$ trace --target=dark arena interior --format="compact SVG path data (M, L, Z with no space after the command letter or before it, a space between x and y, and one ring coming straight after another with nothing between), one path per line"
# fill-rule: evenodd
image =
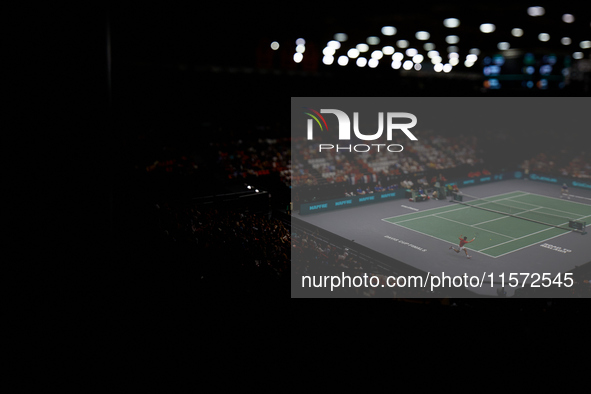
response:
M591 297L591 234L558 226L571 219L591 223L591 132L588 114L591 86L591 14L588 4L541 2L535 6L521 0L503 3L393 2L381 9L313 5L313 12L294 9L239 6L229 14L214 6L174 7L135 9L114 6L95 17L91 74L79 83L100 93L96 112L80 126L91 124L96 133L83 157L91 157L102 202L94 217L108 228L109 241L114 247L108 259L118 284L108 291L129 306L140 300L157 303L186 298L273 299L303 297L390 298L390 308L402 310L439 310L493 308L550 313L589 306L573 299ZM518 130L480 129L476 122L470 135L457 133L445 119L427 131L417 124L417 142L380 165L378 155L345 153L307 154L301 140L292 138L290 103L291 97L472 98L477 101L516 98L525 100L568 99L587 107L587 120L569 123L569 129L525 125ZM419 275L443 271L455 275L498 274L487 289L356 288L300 290L301 275ZM514 287L500 288L498 273L527 272L570 273L574 284L567 288L530 287L531 279ZM339 199L398 193L399 199L320 212L301 212L304 208ZM521 211L507 215L473 207L505 196L509 205L524 204ZM467 246L472 259L449 250L461 233L472 238L477 230L483 234ZM517 218L525 211L561 216L557 223L535 223ZM548 237L534 237L522 244L522 239L540 231ZM514 233L522 221L532 227ZM562 183L568 183L568 196L561 193ZM459 211L481 216L460 217ZM433 210L427 220L418 216ZM128 283L139 292L124 290Z

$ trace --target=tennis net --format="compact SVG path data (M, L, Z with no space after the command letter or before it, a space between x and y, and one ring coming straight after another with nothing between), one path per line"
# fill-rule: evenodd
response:
M517 218L570 231L574 231L583 232L586 223L578 221L577 218L553 213L564 213L564 212L533 204L525 203L513 200L509 198L501 198L497 200L489 200L461 193L461 194L454 193L451 201L460 204L471 207Z

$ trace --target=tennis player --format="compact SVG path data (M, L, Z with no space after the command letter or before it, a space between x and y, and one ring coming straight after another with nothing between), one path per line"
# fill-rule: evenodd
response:
M467 237L460 235L459 239L460 241L459 245L459 249L454 248L452 244L449 249L453 249L456 253L459 253L462 249L465 253L467 258L469 259L473 256L468 255L468 253L466 248L464 245L466 244L474 241L475 237L472 240L468 241L467 242Z
M567 196L568 199L570 199L570 197L568 193L568 185L567 187L566 183L563 183L561 190L561 199L563 196Z

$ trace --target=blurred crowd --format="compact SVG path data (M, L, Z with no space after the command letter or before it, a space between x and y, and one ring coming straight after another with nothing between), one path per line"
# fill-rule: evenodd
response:
M282 221L260 213L239 212L226 209L206 208L188 205L173 206L166 203L157 206L161 232L167 240L177 245L188 246L188 252L194 256L195 264L202 265L199 270L204 274L208 272L216 274L228 271L235 275L241 273L263 275L270 278L278 278L289 274L291 236L289 230ZM243 281L248 282L249 277L245 276Z
M421 140L409 144L402 138L388 142L394 144L399 144L405 147L403 151L395 154L388 155L375 149L368 152L351 154L346 150L331 149L320 152L316 143L312 144L306 139L294 139L293 143L295 152L292 183L294 187L305 185L315 185L329 183L347 182L351 184L366 183L390 175L404 175L431 170L443 170L465 165L477 166L483 164L484 160L482 156L475 136L443 136L437 135L432 131L425 131ZM375 143L388 143L379 140Z
M538 137L535 141L544 141L543 145L539 143L533 144L522 156L522 160L519 164L525 173L534 173L571 178L587 179L591 178L591 167L590 152L588 146L583 143L582 137L576 133L566 133L562 130L537 130Z
M275 172L279 174L283 182L289 182L291 159L291 147L289 138L256 138L258 139L244 140L240 139L236 141L229 140L218 143L214 147L217 151L217 159L218 163L223 169L228 178L236 178L240 177L244 178L248 175L260 176L269 174Z
M535 173L574 178L591 179L591 163L589 154L585 152L567 154L563 153L558 154L547 152L545 153L540 153L533 157L523 162L521 168L527 173Z
M160 173L199 175L214 173L226 179L267 176L275 173L284 185L293 187L345 183L353 185L383 181L389 178L411 177L420 172L439 173L462 167L471 167L480 170L486 166L491 168L501 164L511 167L518 165L525 171L574 178L591 178L591 164L589 152L581 149L580 141L565 139L559 132L551 131L541 132L540 136L547 144L540 146L528 144L529 138L499 133L487 133L480 135L442 135L434 131L421 131L421 139L409 143L405 136L388 141L383 138L371 143L399 144L405 147L403 151L389 155L374 149L364 153L350 153L346 150L337 151L333 149L318 152L318 143L322 143L322 134L317 134L313 143L304 138L276 137L281 133L267 128L251 128L247 130L223 129L207 144L188 143L178 146L171 145L155 148L156 144L144 136L138 141L140 154L135 159L135 169L149 174ZM500 148L505 152L501 161L497 153ZM351 140L351 144L367 142Z
M566 177L583 178L591 179L591 163L589 154L583 152L576 156L565 166L560 169L561 175Z

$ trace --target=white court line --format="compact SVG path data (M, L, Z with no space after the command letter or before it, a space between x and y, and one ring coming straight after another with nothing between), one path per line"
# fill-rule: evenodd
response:
M400 221L397 221L397 223L400 223L415 220L421 219L423 218L436 216L438 214L443 214L459 210L467 209L473 207L483 205L487 203L490 203L490 201L486 201L479 205L475 204L470 205L468 206L464 206L460 208L448 210L443 212L426 215L415 218L408 219ZM518 196L512 196L514 197L509 197L501 199L495 200L495 202L497 201L508 200ZM410 214L399 215L401 216L410 215L418 213L419 212L408 213ZM387 218L380 220L385 220L400 217L398 216L395 217ZM542 207L538 207L537 209L544 208ZM521 213L526 212L528 211L522 211L524 212L519 212ZM533 208L529 211L534 210ZM498 213L500 212L492 211ZM439 208L443 208L441 207L437 207ZM426 211L422 211L420 212L424 212ZM495 219L493 220L497 220L499 219ZM469 226L471 225L465 224ZM434 208L432 209L438 209ZM506 216L509 217L511 216Z
M509 241L506 241L496 245L482 249L483 250L492 249L490 248L495 248L504 244L518 240L529 237L536 234L550 230L556 228L554 227L550 227L546 229L545 229L532 233L526 235L518 238L515 238ZM568 231L565 234L570 230L564 229L564 231Z
M520 248L507 252L496 257L501 257L508 254L518 251L540 243L545 242L551 239L559 237L570 233L571 232L566 232L562 234L561 234L548 238L545 239L532 244L529 244Z
M543 230L504 242L481 250L472 249L471 250L495 259L514 252L563 235L570 233L568 230L564 233L535 242L522 247L497 256L493 256L483 252L485 250L489 249L517 240L522 239L551 229L555 227L550 227L547 229ZM515 191L513 192L504 193L493 196L487 197L488 198L517 193L523 193L521 194L493 201L486 201L489 202L494 202L504 200L508 200L526 195L532 195L554 199L590 207L590 205L573 201L567 201L557 198L521 191ZM416 212L406 214L387 218L381 220L385 221L390 224L394 224L411 231L428 236L446 243L452 243L443 239L415 230L388 221L386 220L402 216L416 214ZM522 201L514 201L522 204L531 205L537 207L530 210L534 210L544 208L559 211L554 209L521 202ZM458 210L464 208L460 208L447 211L439 212L441 214ZM428 215L417 218L418 219L425 217L435 216L439 213ZM591 216L591 215L587 215L574 220L580 220ZM443 208L441 207L436 207L421 212ZM492 219L495 220L511 217L510 215L502 218ZM439 218L450 220L446 218L441 217ZM567 222L560 225L569 224ZM475 224L478 225L486 222ZM481 229L484 231L490 231L488 230ZM464 207L469 209L469 206Z
M581 199L590 200L591 202L591 198L584 197L580 196L572 195L568 195L571 197L579 198Z
M501 245L521 239L526 238L533 235L556 228L557 227L550 227L547 229L541 230L512 240L510 241L506 241L502 243L483 249L481 250L485 250L497 247ZM591 217L591 215L587 215L574 220L579 220L583 219L587 217ZM564 233L566 234L570 232L570 230L566 229L562 229L568 232ZM568 222L559 225L557 226L561 226L563 225L568 224ZM534 244L532 244L528 246L532 246ZM560 234L563 235L565 234Z
M556 209L543 206L541 206L534 204L527 203L519 201L514 201L517 202L521 204L535 206L546 209L564 213L571 215L580 215L580 214L564 211ZM537 196L550 198L552 197L549 197L532 193L527 193L530 195L535 195ZM549 214L548 215L560 217L560 216ZM519 196L514 196L516 197L514 198L523 196L523 195ZM566 200L561 200L564 201ZM585 205L587 204L582 204Z
M515 199L519 197L526 196L527 196L527 194L525 195L520 195L502 199L503 200L511 200L520 204L532 206L537 207L536 209L541 209L541 208L555 211L565 213L570 215L574 215L576 216L581 214L579 214L560 210L544 206L542 206L535 204L528 203L516 200ZM564 219L564 216L560 216L547 213L543 213L546 215L553 216ZM510 208L521 209L523 208L508 205L504 205ZM543 197L547 197L545 196L539 195L532 193L527 193L530 195L534 195ZM490 201L494 204L495 201ZM501 200L497 200L497 201L501 201ZM528 211L523 211L526 212Z
M512 192L504 193L488 197L489 198L491 198L504 195L516 193L522 193L527 194L524 192L518 191L514 191ZM412 212L410 213L404 214L386 218L380 220L383 220L395 218L410 215L418 213L416 212ZM424 210L418 212L425 212L437 209L446 208L441 206ZM507 199L512 198L512 197L508 197ZM514 197L518 197L519 196L514 196Z
M460 207L460 208L448 210L439 213L442 214L459 210L471 208L471 207L483 205L490 202L487 201L480 205L474 204ZM408 221L415 220L427 217L435 216L438 213L433 213L435 214L426 215L419 217L396 222L400 223ZM403 216L415 214L420 213L418 212L412 212L414 213L410 213L388 218L380 219L382 220L386 220ZM507 197L507 198L495 200L495 202L510 199L514 197ZM434 208L419 212L425 212L430 210L444 208L442 207L437 207L439 208Z
M506 216L506 215L495 219L489 220L483 222L477 223L474 225L478 225L494 221L504 219L506 219L512 216Z
M475 226L478 225L494 221L502 219L505 219L513 216L510 216L506 215L499 218L494 219L485 221L484 222L476 223ZM539 208L535 208L527 210L515 215L514 216L516 216L522 213L532 211L537 209L541 209L543 207L537 207Z
M503 256L517 251L546 241L561 236L565 235L570 233L571 232L566 232L562 234L561 234L548 238L545 239L532 244L527 245L523 247L507 252L496 257L501 257ZM591 215L586 216L582 217L580 219L576 219L579 220L587 217L591 217Z
M487 201L479 205L475 204L464 206L460 208L455 209L451 209L448 211L432 213L432 214L410 219L402 220L395 223L402 223L429 217L435 216L439 214L443 215L445 213L476 207L478 207L488 203L492 201ZM514 197L508 197L506 198L500 198L496 201L508 200ZM400 216L411 215L419 212L412 212L410 213L406 213ZM399 217L399 216L394 216L390 218L385 218L381 220L391 219ZM561 219L565 219L563 217L559 216ZM490 210L493 212L500 213L495 211L494 211ZM427 211L431 211L428 208ZM420 212L426 212L425 210ZM467 223L466 226L470 226ZM432 209L437 209L436 207ZM438 207L441 208L443 207ZM543 207L538 207L541 208ZM522 213L524 212L519 212Z
M399 223L416 220L424 218L436 216L437 214L438 213L433 213L435 214L425 215L420 217L408 219L396 222ZM459 210L461 210L469 208L470 207L463 207L459 208L443 212L451 212ZM383 220L388 220L386 219L380 219ZM390 219L389 217L388 219Z
M453 209L438 213L437 212L432 214L422 216L414 218L399 221L396 223L400 223L430 217L436 216L438 214L442 214L455 211L460 210L468 209L478 205L474 204L473 205L467 206L463 206L459 208L455 209ZM387 218L385 219L381 219L384 220L390 219L392 218ZM417 213L419 212L414 212Z
M505 237L515 239L515 238L489 230L476 227L474 226L476 225L469 225L465 223L456 221L454 220L439 216L435 215L432 215L435 217L450 221L467 226L469 226L477 229L499 235Z
M389 222L384 219L381 220L383 220L387 223L399 226L400 227L420 234L428 236L446 243L447 245L451 244L455 245L455 243L434 236L403 226L401 226L396 223ZM479 251L474 249L470 249L470 251L474 251L480 253L484 255L493 258L497 258L495 257L490 255Z
M591 205L583 203L572 201L560 199L561 198L551 197L534 193L520 191L518 191L522 193L534 195L542 197L549 198L562 201L564 202L582 205L587 207L591 207Z

